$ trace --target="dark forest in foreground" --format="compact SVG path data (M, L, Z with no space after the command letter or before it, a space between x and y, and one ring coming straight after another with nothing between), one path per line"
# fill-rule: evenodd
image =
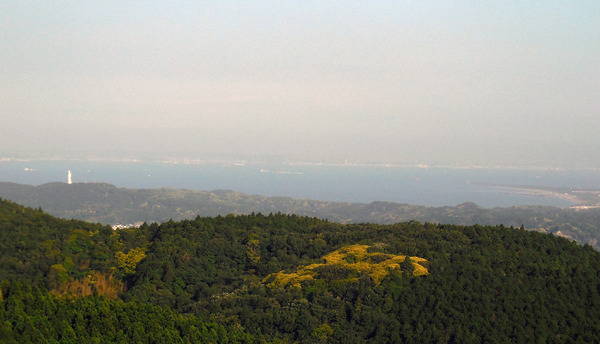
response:
M0 337L6 342L243 342L357 343L364 342L412 343L435 342L466 343L493 342L527 342L554 343L600 341L600 254L588 245L581 246L562 237L500 226L466 226L408 222L391 225L365 224L339 224L314 218L283 214L204 217L188 220L146 224L136 228L114 231L107 226L74 220L63 220L8 201L0 201Z

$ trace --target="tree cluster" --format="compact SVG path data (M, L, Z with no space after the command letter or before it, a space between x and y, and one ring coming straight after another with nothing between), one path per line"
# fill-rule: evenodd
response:
M21 342L43 337L64 343L75 339L95 342L202 342L403 343L446 342L450 343L511 342L600 342L600 254L588 245L580 246L561 237L504 226L466 226L408 222L391 225L363 224L344 225L314 218L281 214L204 217L176 222L144 224L140 228L114 231L100 225L57 219L38 211L0 200L0 276L3 300L0 304L1 337ZM312 277L292 283L272 283L274 274L289 275L310 269ZM345 252L332 266L324 260L335 252ZM387 264L385 274L374 275L371 267ZM89 294L63 287L76 284L81 289L89 285ZM361 257L347 248L369 248ZM414 274L417 261L428 274ZM408 257L397 264L389 264L391 257ZM367 263L370 270L356 268Z

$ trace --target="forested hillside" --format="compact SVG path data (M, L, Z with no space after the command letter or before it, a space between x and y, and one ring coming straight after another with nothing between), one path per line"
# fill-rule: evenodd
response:
M356 203L331 202L251 195L230 191L200 191L169 189L127 189L101 183L84 183L68 185L64 183L52 183L35 186L10 183L0 183L0 197L36 208L41 207L49 213L62 218L71 218L107 224L133 224L137 222L164 222L171 219L176 220L193 219L197 216L212 216L232 214L239 215L255 212L292 214L322 218L341 223L368 223L389 224L414 220L422 222L465 225L497 225L501 224L554 234L575 240L582 244L587 243L600 250L600 209L568 209L545 206L523 206L503 208L482 208L470 202L453 207L429 207L388 202Z
M257 339L235 328L226 327L191 315L185 315L150 303L124 302L120 300L125 294L126 277L133 272L132 267L145 256L143 252L148 242L140 230L113 232L110 227L74 220L61 220L34 209L28 208L0 199L0 343L41 343L50 342L71 343L103 342L110 343L152 342L156 343L179 342L236 342L253 342ZM133 247L145 243L144 248Z
M47 340L65 342L190 342L413 343L446 342L452 343L523 342L555 343L600 341L600 254L588 245L581 246L562 237L503 226L466 226L408 222L391 225L366 224L340 224L311 217L282 214L200 217L190 220L145 224L138 228L114 231L109 227L73 220L59 220L38 210L23 207L8 201L0 201L0 338L16 343Z

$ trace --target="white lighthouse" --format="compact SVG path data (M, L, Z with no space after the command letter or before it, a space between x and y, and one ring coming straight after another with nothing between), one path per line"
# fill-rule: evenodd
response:
M67 184L72 184L72 178L71 180L72 175L70 170L69 169L67 176Z

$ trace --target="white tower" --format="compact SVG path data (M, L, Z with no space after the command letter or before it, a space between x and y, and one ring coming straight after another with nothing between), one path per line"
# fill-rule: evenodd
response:
M72 184L71 173L71 172L69 169L67 176L67 184Z

